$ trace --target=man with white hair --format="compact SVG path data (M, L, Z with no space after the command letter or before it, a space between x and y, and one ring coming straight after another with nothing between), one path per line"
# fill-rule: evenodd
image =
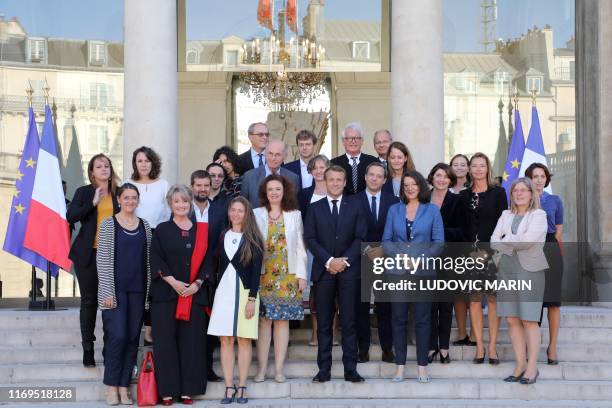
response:
M355 194L364 190L366 186L365 179L366 168L370 163L379 161L376 157L361 152L364 132L360 124L355 122L346 125L342 134L342 142L346 153L331 160L332 164L338 165L344 168L347 174L346 184L344 190L344 195L350 195Z
M286 177L293 184L296 197L300 186L299 176L292 172L281 166L288 154L288 145L283 141L274 139L270 140L265 151L265 164L246 172L242 178L241 195L246 198L254 208L260 207L259 188L264 179L271 174L276 174Z
M386 129L381 129L374 132L373 140L374 148L378 156L378 160L386 166L388 161L387 155L389 147L393 140L390 131Z

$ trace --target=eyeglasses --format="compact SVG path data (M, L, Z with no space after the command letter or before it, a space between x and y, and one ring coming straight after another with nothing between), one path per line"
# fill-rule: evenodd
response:
M252 135L260 137L269 137L270 133L249 133Z
M343 140L350 142L362 141L362 137L344 137Z

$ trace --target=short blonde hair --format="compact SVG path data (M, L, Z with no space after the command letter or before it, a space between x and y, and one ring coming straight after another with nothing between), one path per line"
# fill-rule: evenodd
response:
M532 211L541 208L540 203L540 199L539 194L533 185L531 179L525 177L521 177L514 180L511 185L510 190L510 205L512 213L517 213L518 209L512 197L512 193L517 185L521 183L523 184L531 191L532 195L531 200L528 206L527 211Z
M166 195L166 200L170 209L172 209L172 202L174 195L179 194L181 198L189 202L190 206L189 214L191 214L193 210L193 194L190 188L185 185L181 184L176 184L171 186Z

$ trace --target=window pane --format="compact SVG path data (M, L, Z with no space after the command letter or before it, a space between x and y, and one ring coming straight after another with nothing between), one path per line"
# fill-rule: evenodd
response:
M535 88L537 95L536 102L548 166L554 175L551 185L553 193L561 197L565 207L564 240L576 240L575 147L575 38L575 0L542 0L535 2L530 0L498 1L444 0L445 124L446 160L458 153L469 155L479 151L486 153L494 163L494 176L501 176L514 123L509 111L515 89L519 94L518 108L522 121L525 140L532 125L532 105L531 90Z
M0 19L0 75L2 81L0 92L2 125L0 129L0 204L7 210L0 218L0 230L5 232L16 179L16 173L23 149L28 126L26 89L30 84L33 89L33 106L40 132L44 121L44 89L47 83L50 88L50 100L56 123L58 145L62 155L60 165L63 179L67 182L67 197L72 198L75 189L87 182L86 167L92 155L102 152L110 156L118 173L122 175L123 71L123 0L65 0L61 1L32 0L20 2L2 2L2 15ZM27 297L30 289L30 265L1 250L0 261L2 266L3 297ZM73 296L74 283L71 275L60 271L56 292L60 296ZM44 274L39 272L39 278L44 279ZM53 295L56 290L54 278Z
M258 10L258 2L202 0L186 0L186 57L188 71L201 70L209 71L224 70L262 70L277 71L283 66L290 69L333 71L381 71L381 50L382 0L296 0L295 25L288 24L288 15L294 15L286 7L287 1L270 0L270 8ZM355 50L353 43L357 41L368 43ZM236 65L233 57L227 59L227 51L236 53ZM200 57L196 60L190 50L195 50Z

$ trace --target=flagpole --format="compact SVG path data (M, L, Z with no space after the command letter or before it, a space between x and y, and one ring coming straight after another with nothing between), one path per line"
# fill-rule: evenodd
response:
M37 296L36 273L36 269L33 264L31 267L31 283L30 302L28 308L30 310L35 310L37 303ZM34 91L30 82L29 81L29 86L26 90L28 104L28 108L32 108L33 104L33 95Z

